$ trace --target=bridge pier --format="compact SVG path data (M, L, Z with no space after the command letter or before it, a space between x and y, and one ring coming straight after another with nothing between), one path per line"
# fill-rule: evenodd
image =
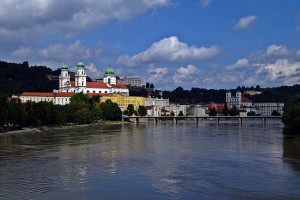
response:
M158 124L158 117L156 117L154 118L155 124Z
M139 124L139 118L136 117L135 120L135 124Z
M266 118L264 117L263 116L262 121L263 125L267 124L266 123Z
M178 122L177 118L176 117L172 118L174 119L174 123L177 124Z
M216 123L219 124L220 124L220 118L216 118Z
M239 118L239 124L242 125L243 121L243 120L240 116Z

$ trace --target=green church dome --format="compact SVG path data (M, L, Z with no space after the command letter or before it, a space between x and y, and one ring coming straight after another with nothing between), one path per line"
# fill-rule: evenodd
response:
M80 61L77 65L77 68L84 68L84 63Z
M105 76L114 76L114 69L109 66L109 67L106 68L105 72Z
M68 66L64 63L61 67L61 70L68 70Z

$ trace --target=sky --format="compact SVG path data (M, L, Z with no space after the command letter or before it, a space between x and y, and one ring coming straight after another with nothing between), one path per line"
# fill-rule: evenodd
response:
M115 75L122 77L141 77L144 83L153 83L157 89L166 90L172 90L180 86L187 90L193 87L212 89L228 89L243 86L278 87L276 86L300 84L300 0L162 0L25 0L0 0L0 60L4 61L20 63L27 60L30 65L42 65L57 70L64 62L68 65L70 71L75 71L77 62L83 61L88 75L92 78L102 78L107 65L115 68Z

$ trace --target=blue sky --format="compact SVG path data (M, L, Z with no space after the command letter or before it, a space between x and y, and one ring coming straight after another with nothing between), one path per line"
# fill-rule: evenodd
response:
M299 0L200 0L50 0L1 0L0 5L0 59L5 61L18 62L29 61L30 65L44 65L56 70L64 63L68 64L70 70L75 70L76 64L81 60L85 63L88 75L93 78L103 77L103 72L108 65L112 66L120 77L141 77L144 83L148 82L153 83L158 89L171 90L179 86L188 89L193 87L208 88L235 88L239 86L256 86L267 87L300 84L300 4Z

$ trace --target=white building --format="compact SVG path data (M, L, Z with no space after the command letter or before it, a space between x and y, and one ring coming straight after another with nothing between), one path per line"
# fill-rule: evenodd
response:
M255 103L253 104L255 108L256 107L257 112L263 116L271 116L273 111L276 111L282 115L283 113L283 111L284 103L274 102L265 102L261 103Z
M187 114L194 117L204 117L208 115L206 115L207 107L200 105L193 105L187 108Z
M128 78L124 77L123 79L120 79L120 82L126 85L134 86L138 86L141 87L142 85L142 83L141 78L137 78L131 77L133 78Z
M156 97L157 98L152 98L150 95L147 99L146 97L145 104L145 106L157 106L162 107L169 106L169 99L158 98Z
M59 77L59 89L53 91L53 93L28 92L23 92L19 97L22 103L24 103L28 101L37 102L43 101L52 102L55 104L64 105L70 103L70 98L75 94L81 92L85 93L89 96L96 96L94 95L102 96L107 96L108 94L115 93L121 94L124 96L129 96L129 91L127 87L123 84L118 84L114 75L114 70L110 67L106 68L102 84L99 82L86 82L86 74L84 70L84 63L80 62L77 65L77 70L75 76L75 81L70 81L70 76L68 72L68 67L65 63L61 67L61 73Z
M234 105L236 108L240 108L242 106L251 107L252 105L252 101L250 100L246 97L242 97L241 92L239 91L237 91L235 96L232 96L231 92L227 91L226 94L226 102L229 109L231 109Z
M175 116L178 116L181 111L185 117L187 114L187 105L168 105L170 106L165 106L164 109L165 110L170 112L171 113L173 112Z

